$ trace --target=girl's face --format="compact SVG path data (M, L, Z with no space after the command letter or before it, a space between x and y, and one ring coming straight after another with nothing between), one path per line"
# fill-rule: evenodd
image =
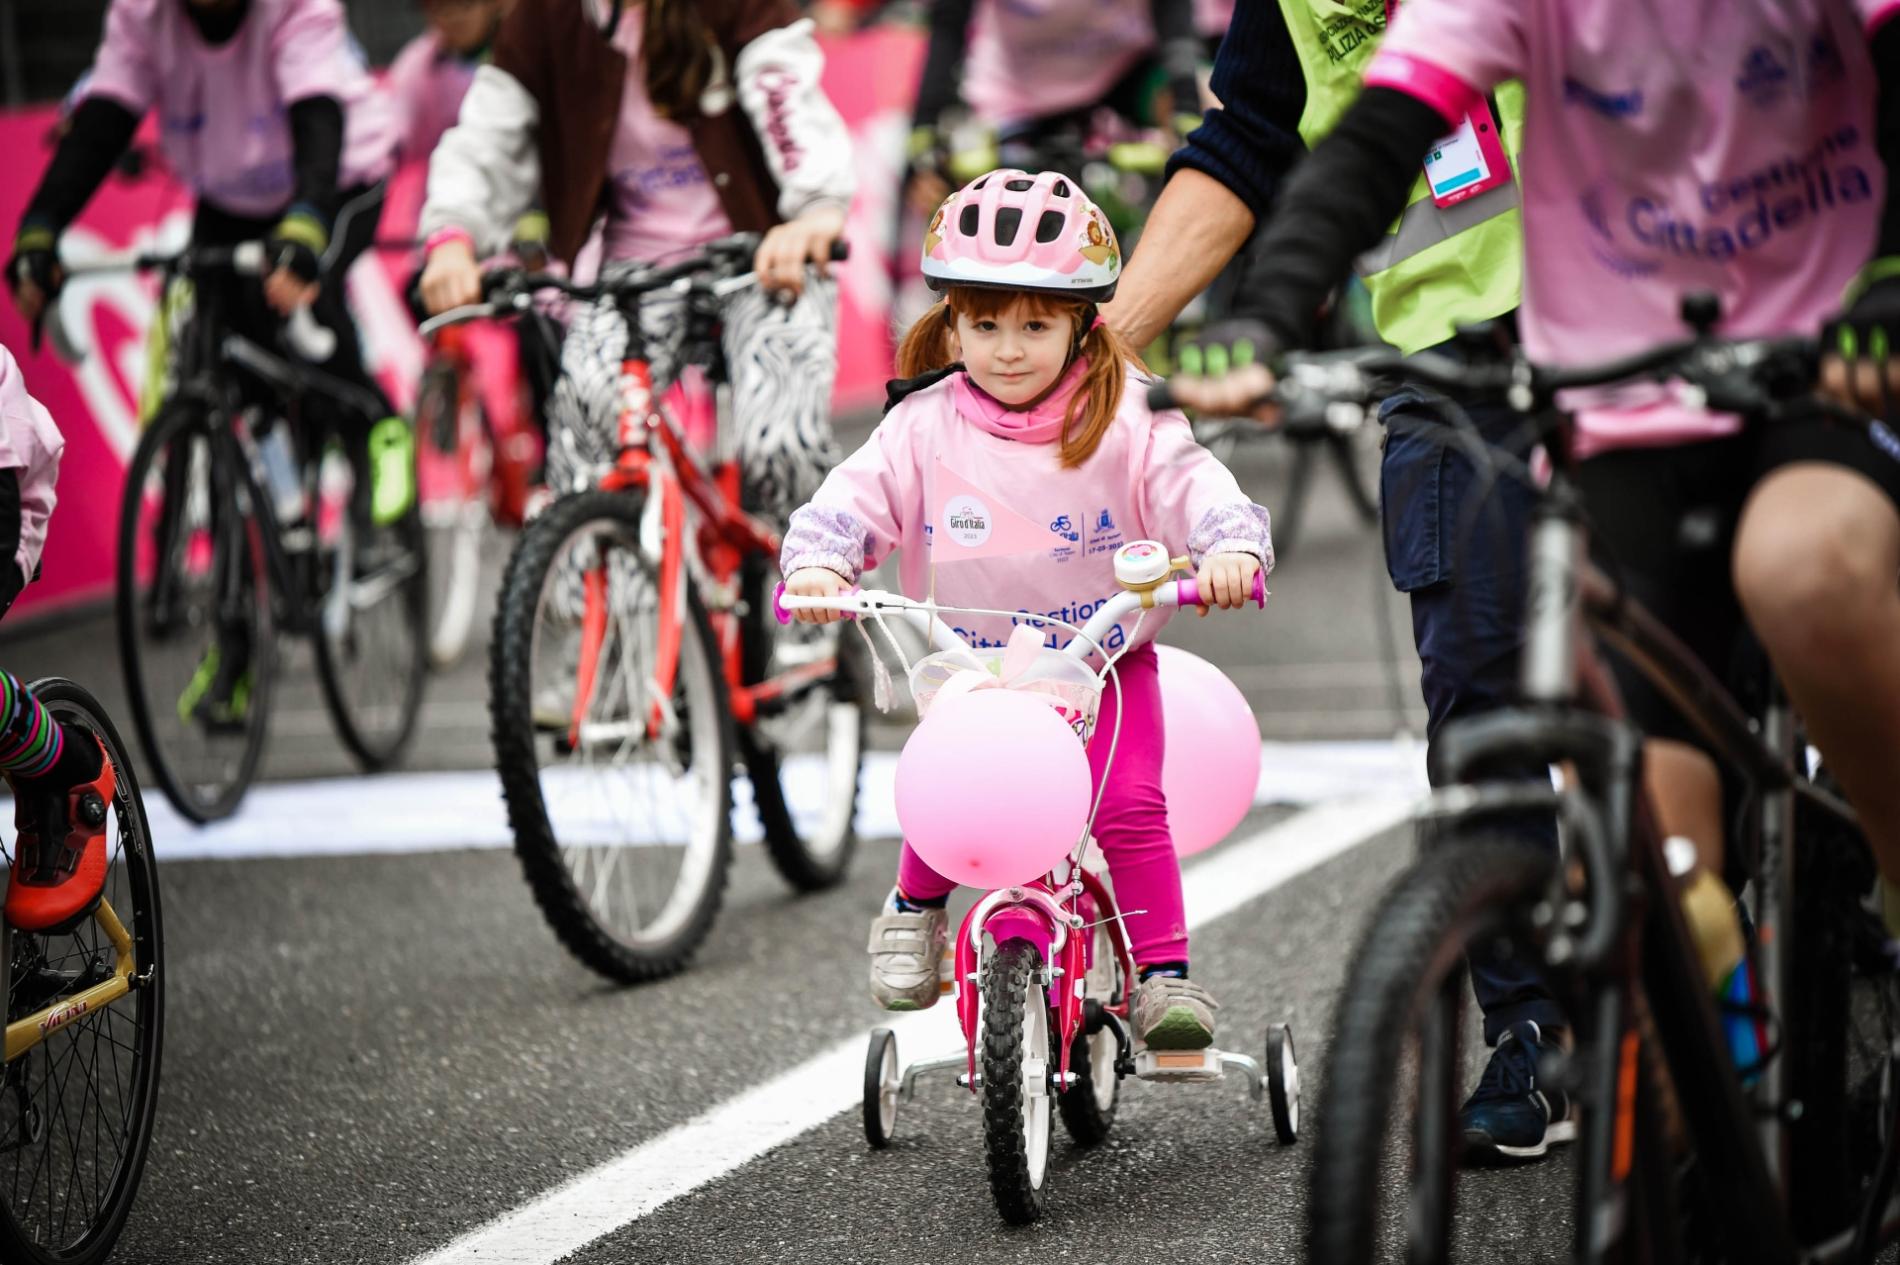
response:
M1050 309L1020 298L992 316L974 317L958 312L956 330L961 358L971 379L989 395L1007 405L1020 406L1034 402L1054 385L1066 367L1076 334L1074 318L1059 309Z

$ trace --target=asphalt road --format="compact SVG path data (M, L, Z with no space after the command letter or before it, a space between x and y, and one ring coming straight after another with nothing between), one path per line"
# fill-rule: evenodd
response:
M1196 927L1194 973L1219 996L1222 1045L1257 1055L1268 1022L1290 1022L1297 1037L1308 1111L1306 1140L1280 1147L1266 1113L1232 1080L1209 1086L1124 1085L1121 1115L1104 1147L1079 1153L1057 1129L1051 1215L1028 1231L1001 1226L984 1183L980 1109L946 1079L925 1082L901 1113L894 1146L868 1152L855 1110L825 1116L754 1158L702 1154L676 1129L710 1113L742 1132L749 1093L865 1034L880 1018L863 995L865 923L891 880L895 841L868 841L844 887L795 899L756 847L741 848L719 925L688 974L642 988L609 987L567 956L544 926L509 852L489 846L395 854L226 859L160 836L163 881L171 994L157 1134L141 1194L115 1260L177 1265L513 1260L520 1262L1298 1260L1305 1178L1334 994L1376 896L1412 852L1408 830L1384 828ZM1175 620L1167 639L1218 661L1250 696L1267 739L1384 741L1422 722L1404 607L1384 579L1374 531L1355 520L1329 471L1316 487L1300 545L1283 559L1266 614ZM712 1177L567 1252L518 1234L509 1254L465 1237L630 1152ZM1461 1194L1472 1260L1554 1260L1569 1235L1564 1160L1466 1176ZM433 682L411 769L483 769L489 764L480 646L462 668ZM95 615L0 638L0 661L19 675L68 674L95 684L110 706L122 706L108 622ZM266 769L270 780L334 777L351 771L294 660ZM1249 446L1236 465L1269 506L1285 483L1285 452L1272 443ZM1271 827L1295 842L1318 809L1268 804L1205 864ZM936 1038L908 1042L907 1058L955 1048L954 1021L938 1013ZM1409 782L1360 787L1362 798L1404 796ZM1388 662L1378 620L1400 655Z

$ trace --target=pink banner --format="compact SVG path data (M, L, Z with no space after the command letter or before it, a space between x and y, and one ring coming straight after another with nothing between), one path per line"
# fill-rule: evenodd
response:
M149 277L104 275L74 279L61 299L62 320L92 352L77 364L64 364L48 348L32 353L27 329L10 302L0 301L0 340L22 364L30 391L49 408L66 438L58 503L43 559L43 580L30 586L14 608L14 618L110 595L124 467L137 440L136 398L145 370L144 338L156 309L156 282ZM924 49L916 31L878 29L829 45L825 85L853 132L859 189L849 225L852 258L841 266L840 365L834 401L842 409L878 402L892 360L890 242L908 118ZM74 262L124 250L180 247L189 235L190 197L168 173L157 169L136 180L112 176L67 235L62 250ZM401 302L401 286L414 262L407 255L388 253L369 256L351 273L351 296L372 368L401 406L408 406L424 352ZM0 112L0 150L13 160L0 187L0 231L10 236L52 152L45 139L57 112L49 106ZM417 169L401 173L392 187L384 229L414 221L424 173Z

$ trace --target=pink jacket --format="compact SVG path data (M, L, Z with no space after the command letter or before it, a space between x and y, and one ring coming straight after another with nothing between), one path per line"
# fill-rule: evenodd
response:
M0 345L0 470L15 469L19 485L20 509L19 542L15 557L24 578L31 580L45 542L48 524L56 502L54 487L65 442L48 411L28 394L20 368L6 347Z
M899 586L912 598L928 597L932 588L926 491L938 464L993 497L1000 505L1047 527L1047 546L1033 551L944 563L935 571L935 598L945 604L1047 614L1078 625L1115 592L1113 552L1127 541L1146 538L1187 550L1196 563L1209 553L1242 552L1273 566L1268 512L1245 497L1231 473L1196 442L1181 412L1152 413L1145 404L1146 382L1132 368L1120 411L1095 454L1081 468L1062 468L1058 454L1064 390L1029 414L1008 411L958 373L899 402L860 449L833 470L812 500L791 518L780 561L785 575L811 565L831 569L851 581L900 549ZM945 616L973 645L1005 645L1014 618ZM1157 609L1142 622L1138 641L1147 642L1166 619ZM1104 643L1114 651L1133 633L1133 616ZM1068 373L1071 387L1087 367L1080 361ZM1073 635L1056 628L1058 646Z
M474 78L478 63L458 56L443 47L434 31L426 31L406 44L390 67L386 83L397 115L399 152L403 162L426 161L449 128L455 126L462 101Z

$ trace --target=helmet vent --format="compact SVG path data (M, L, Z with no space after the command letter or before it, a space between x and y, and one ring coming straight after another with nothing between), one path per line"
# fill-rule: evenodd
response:
M1007 247L1013 244L1021 226L1021 211L1014 208L1002 208L997 211L996 224L996 241L999 246Z
M1053 187L1052 191L1055 197L1066 198L1071 196L1072 191L1068 183L1063 180L1058 180Z
M1014 179L1007 182L1004 187L1008 192L1027 192L1033 188L1033 182L1025 179Z
M1052 211L1044 211L1038 221L1036 239L1037 243L1050 243L1058 240L1065 222L1064 216Z
M979 211L975 205L966 205L962 208L958 221L958 228L961 235L965 237L976 237L979 226Z

